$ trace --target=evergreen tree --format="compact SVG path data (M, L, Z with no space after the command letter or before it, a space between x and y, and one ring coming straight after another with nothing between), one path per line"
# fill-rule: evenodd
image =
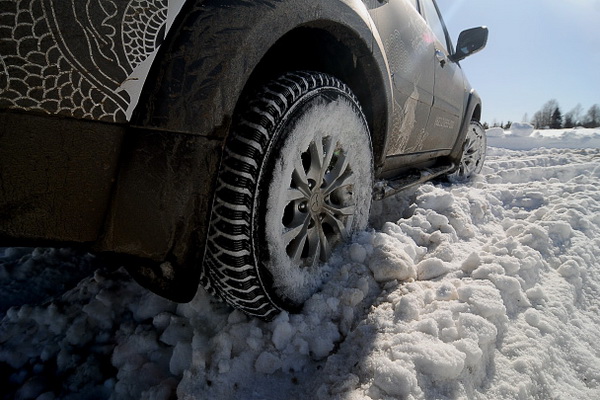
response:
M551 116L550 128L555 129L560 129L562 126L562 115L560 110L558 106L557 106Z
M563 127L566 128L572 128L574 127L574 123L572 119L572 117L568 112L564 117Z

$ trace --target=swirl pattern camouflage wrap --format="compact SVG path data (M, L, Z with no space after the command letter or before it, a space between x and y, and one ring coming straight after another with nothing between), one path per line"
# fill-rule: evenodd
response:
M158 48L164 38L168 0L0 0L0 109L9 108L63 116L112 122L126 122L125 112L131 101L130 96L122 87L134 69Z

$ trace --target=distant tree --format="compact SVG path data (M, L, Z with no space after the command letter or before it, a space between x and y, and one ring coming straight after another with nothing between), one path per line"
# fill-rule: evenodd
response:
M509 120L503 127L503 129L507 130L510 129L511 125L512 125L512 121Z
M486 122L485 121L482 125L486 130L489 129L489 124Z
M597 104L593 104L590 108L586 114L584 126L588 128L591 128L600 127L600 106Z
M582 108L581 104L577 104L575 107L564 115L564 120L563 127L567 128L571 128L582 124L582 120L581 116L582 112Z
M543 119L541 111L536 111L538 112L534 113L531 123L534 127L538 129L542 127L543 127Z
M553 113L552 112L550 127L553 129L560 129L562 126L562 114L559 107L556 107Z
M547 102L543 105L542 109L535 113L531 122L537 129L548 127L552 126L552 117L555 112L559 107L557 100L553 99Z
M528 113L525 113L522 118L521 122L524 123L529 123L529 118Z
M564 115L563 127L566 128L573 128L575 124L574 123L570 114L568 113Z

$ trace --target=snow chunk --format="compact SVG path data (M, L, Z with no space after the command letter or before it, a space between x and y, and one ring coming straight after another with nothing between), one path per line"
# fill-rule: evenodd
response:
M318 328L319 335L314 335L308 338L309 347L312 355L315 360L319 360L325 358L334 349L335 343L341 339L337 326L330 322L328 322Z
M357 243L352 243L350 246L349 250L351 259L355 262L362 263L364 262L367 256L367 250L361 244Z
M451 193L446 192L442 190L437 189L435 190L418 195L416 199L420 207L429 210L433 210L439 212L443 212L448 209L452 206L454 202L454 198ZM447 223L447 219L446 217L445 223Z
M284 322L277 323L273 331L272 337L272 341L276 349L281 351L286 348L289 344L294 332L292 327L289 322L283 321Z
M415 375L408 369L404 366L402 361L392 361L386 358L382 358L376 362L373 373L374 377L372 383L389 396L403 398L409 395L417 385L417 381Z
M500 127L493 127L486 130L486 135L488 138L493 137L504 137L505 133L504 134L504 129Z
M191 343L178 342L173 351L169 364L169 369L171 373L176 376L182 375L184 371L188 369L192 362L192 347Z
M531 135L534 131L534 126L528 123L525 123L513 122L510 127L510 131L512 135L519 137L526 137L531 136Z
M438 343L425 343L414 350L417 350L412 357L414 364L421 373L433 376L436 379L455 379L461 374L465 364L466 354L450 344Z
M494 287L483 285L476 285L464 286L457 289L460 301L468 302L479 315L486 318L494 318L492 317L506 318L506 309L502 301L499 291Z
M255 363L255 367L257 372L265 374L272 374L276 371L281 368L281 360L274 354L270 352L266 351L260 354Z
M497 328L491 323L485 319L477 315L465 313L461 313L459 317L457 327L461 337L471 339L480 344L480 346L493 343L496 339L498 332Z
M437 258L431 258L422 261L416 266L417 274L419 280L427 280L437 278L449 272L451 269L449 265L441 260Z
M461 266L461 270L467 274L471 273L481 265L481 261L480 257L478 253L473 252L464 260Z
M483 356L483 352L476 341L468 338L463 339L459 340L452 343L457 349L465 354L465 365L472 367L478 365Z
M392 237L385 234L381 233L377 235L376 246L370 259L368 266L373 273L374 277L377 282L385 282L395 280L403 281L416 278L416 271L412 257L404 250L404 245Z

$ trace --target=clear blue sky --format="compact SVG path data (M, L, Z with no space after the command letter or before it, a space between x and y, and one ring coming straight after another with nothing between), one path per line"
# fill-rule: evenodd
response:
M529 120L549 99L557 99L563 115L580 103L585 114L591 105L600 103L600 0L437 0L455 45L461 30L480 25L488 26L490 34L487 46L483 51L463 60L461 64L473 86L477 89L483 100L483 120L488 123L514 121L521 122L526 112Z

